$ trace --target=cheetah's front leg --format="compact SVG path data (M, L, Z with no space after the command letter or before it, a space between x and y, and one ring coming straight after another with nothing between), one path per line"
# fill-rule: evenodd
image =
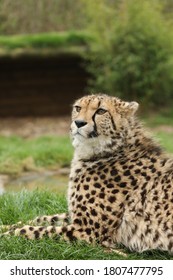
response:
M83 228L76 226L78 225L70 224L72 225L62 226L57 226L59 227L53 226L44 227L40 226L34 226L27 225L20 228L15 229L13 232L7 231L9 232L4 233L4 236L7 235L24 236L25 238L34 240L35 239L40 239L46 236L50 238L56 238L62 236L63 239L69 241L80 240L84 240L89 243L91 243L93 239L92 238Z

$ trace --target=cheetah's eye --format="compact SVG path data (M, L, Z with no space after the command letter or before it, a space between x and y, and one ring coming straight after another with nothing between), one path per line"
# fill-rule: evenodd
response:
M80 112L81 111L81 107L80 106L76 106L74 107L76 111L76 112Z
M102 108L99 108L96 112L97 114L102 115L108 111Z

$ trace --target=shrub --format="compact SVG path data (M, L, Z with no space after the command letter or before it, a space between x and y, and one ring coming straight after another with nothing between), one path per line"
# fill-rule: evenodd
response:
M89 51L87 55L89 62L86 66L92 78L90 79L89 84L91 90L105 92L128 99L132 99L142 101L144 105L149 103L152 104L161 104L171 98L173 82L173 36L170 24L164 17L161 4L157 1L144 0L146 1L132 0L120 1L117 3L110 2L108 6L108 1L104 0L94 1L88 0L86 4L87 12L90 19L90 30L93 32L96 39L95 42L91 41Z

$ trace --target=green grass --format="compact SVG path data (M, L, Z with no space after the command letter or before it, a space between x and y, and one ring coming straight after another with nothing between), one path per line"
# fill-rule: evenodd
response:
M46 136L35 139L31 139L27 140L19 137L4 137L0 136L0 173L15 175L19 175L23 171L36 170L40 168L51 168L69 166L72 156L73 150L68 136L66 137Z
M147 114L145 113L142 117L146 123L146 125L147 125L153 128L153 127L157 127L161 125L167 125L173 126L173 105L171 99L170 102L170 106L165 108L160 109L160 113L155 107L155 111L153 112L147 112Z
M158 139L160 144L161 144L161 146L165 148L165 150L169 153L173 153L173 132L169 133L162 132L160 131L161 132L156 132L155 135L156 135L156 139Z
M169 109L164 111L160 113L152 114L153 115L149 114L148 116L144 116L143 118L145 125L146 128L150 128L150 130L158 141L165 150L169 153L173 153L173 112L172 108ZM161 128L162 126L162 130ZM165 126L165 130L164 128Z
M127 254L127 257L121 256L114 252L108 252L102 247L98 245L89 245L84 242L68 243L61 240L57 241L46 238L41 240L27 240L21 237L10 237L0 238L0 259L32 259L63 259L61 260L70 259L98 259L102 260L119 259L173 259L171 256L166 253L155 251L146 252L139 254L124 249ZM61 213L66 211L67 207L66 201L64 197L57 194L53 194L48 191L40 191L36 190L32 192L24 191L17 193L8 193L0 197L0 224L11 224L21 220L25 222L30 219L34 218L38 215L47 214Z

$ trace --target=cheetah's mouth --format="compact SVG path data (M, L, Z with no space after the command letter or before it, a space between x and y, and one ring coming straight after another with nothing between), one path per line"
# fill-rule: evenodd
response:
M98 133L95 131L91 131L93 132L88 133L88 135L83 135L81 132L77 131L74 135L74 137L78 136L82 136L84 138L94 138L98 137Z

